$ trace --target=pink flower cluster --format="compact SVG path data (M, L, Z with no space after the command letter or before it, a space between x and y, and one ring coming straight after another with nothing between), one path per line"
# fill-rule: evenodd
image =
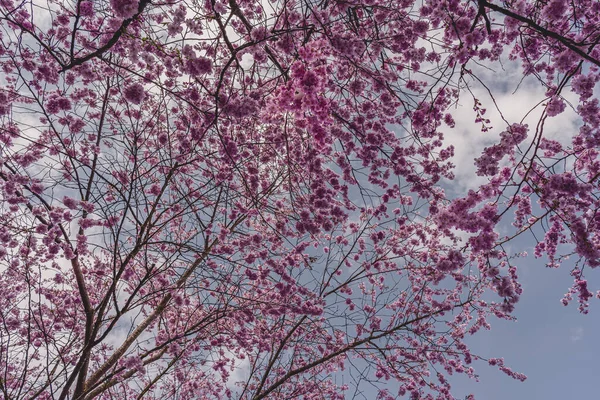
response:
M81 1L79 4L79 12L81 16L88 17L92 17L94 14L94 5L92 1L87 0L85 1Z
M46 111L50 114L57 114L61 111L67 111L71 109L71 103L69 99L63 96L57 95L52 95L47 101L45 105L46 107Z
M203 57L193 58L186 61L185 67L185 71L189 74L194 77L198 77L202 75L210 73L212 69L212 62L210 59Z
M546 111L548 115L548 116L552 117L558 115L563 112L566 108L566 105L564 101L560 98L556 96L555 96L551 98L546 107Z
M136 15L138 11L139 0L110 0L110 4L117 17L124 19L129 19Z
M437 267L440 271L445 272L452 272L463 268L465 261L463 256L460 251L456 250L450 250L447 255L447 256L443 258L438 262Z
M123 91L123 95L126 100L133 104L140 105L144 100L146 96L145 90L142 84L138 83L134 83L125 87Z
M497 174L499 169L499 162L507 155L513 154L515 147L524 140L526 139L528 129L527 125L519 124L514 124L506 131L502 132L500 136L501 138L500 143L485 148L482 155L476 159L475 164L477 167L477 174L481 176Z

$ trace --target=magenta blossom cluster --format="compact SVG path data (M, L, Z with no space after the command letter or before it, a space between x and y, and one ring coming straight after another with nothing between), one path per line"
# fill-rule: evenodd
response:
M129 19L136 15L138 11L139 0L110 0L110 4L116 16L125 19ZM85 5L83 10L89 9L90 5Z
M123 96L127 101L136 105L140 105L144 100L146 96L146 92L143 85L138 83L134 83L125 87L123 91Z

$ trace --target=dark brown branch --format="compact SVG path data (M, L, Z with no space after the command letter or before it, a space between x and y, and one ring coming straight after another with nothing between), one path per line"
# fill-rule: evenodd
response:
M321 358L296 369L292 370L272 384L269 388L262 393L257 393L253 398L253 400L260 400L268 397L268 395L294 376L298 375L326 362L336 357L344 354L362 345L390 335L412 324L420 321L424 319L433 317L438 314L444 311L442 309L422 316L418 316L399 325L379 333L374 332L367 337L356 341L345 346L340 349L329 354ZM466 302L457 305L454 307L461 307L469 303L469 301L464 301Z
M600 67L600 60L593 57L579 47L577 43L562 35L541 26L531 19L518 14L514 12L491 3L485 0L478 0L480 7L485 7L526 24L530 28L536 31L546 37L554 39L584 59Z
M132 17L128 19L124 20L121 26L114 34L107 43L88 55L78 58L73 59L70 63L62 68L59 72L64 72L82 64L91 59L99 57L114 46L120 38L126 31L129 25L143 12L145 8L150 2L150 0L140 0L138 8L138 12Z

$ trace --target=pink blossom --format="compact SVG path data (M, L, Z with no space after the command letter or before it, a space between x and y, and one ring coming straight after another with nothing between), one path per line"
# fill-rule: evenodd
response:
M67 111L71 109L71 102L67 98L57 95L52 95L46 103L46 109L49 114L56 114L62 111Z
M561 113L565 110L566 106L564 102L561 98L555 96L550 99L546 108L546 112L548 113L548 116L552 117L557 115Z
M263 26L259 26L261 27L255 27L251 32L251 36L252 40L256 41L260 41L265 39L267 35L267 28Z
M137 105L141 104L144 100L146 96L145 90L142 84L137 83L133 83L125 87L123 91L123 95L126 100L132 103Z
M110 0L110 4L114 11L117 16L123 19L128 19L132 17L138 13L138 8L139 0Z
M90 17L94 15L94 9L93 2L91 1L81 1L79 4L79 11L80 15L86 17Z
M581 96L581 99L588 99L593 95L593 91L599 76L590 74L588 75L579 74L571 80L571 86L573 91Z
M552 0L548 2L544 10L544 16L549 19L558 20L563 17L563 16L567 10L567 4L562 0Z
M187 60L186 65L186 72L195 77L206 74L210 73L212 69L212 63L210 59L201 57Z
M79 205L79 202L76 200L66 196L63 199L63 203L65 206L66 207L72 209L77 209Z

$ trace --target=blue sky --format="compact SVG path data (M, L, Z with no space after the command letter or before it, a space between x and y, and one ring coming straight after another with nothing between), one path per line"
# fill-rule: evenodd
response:
M600 359L600 300L591 298L589 315L579 314L576 300L566 308L560 301L573 282L570 272L577 259L567 259L559 269L545 268L545 260L530 256L515 260L524 291L515 311L516 321L491 320L492 330L479 333L468 340L474 353L486 357L503 357L507 366L528 376L525 382L514 380L495 368L480 363L477 368L480 378L480 383L461 377L454 378L454 395L474 394L476 399L491 400L518 399L540 399L551 400L600 398L600 379L598 375ZM474 158L478 156L483 148L493 143L505 126L498 112L488 106L488 114L495 129L483 134L473 121L472 98L466 96L461 99L461 105L452 112L458 124L455 129L446 131L448 142L455 145L456 180L448 187L454 196L461 196L468 189L476 189L484 180L475 176ZM534 127L542 110L539 105L545 98L544 90L534 78L521 81L521 68L513 62L506 62L504 70L490 71L482 69L477 73L491 89L504 116L510 123L523 121ZM564 113L548 120L545 129L546 137L568 144L578 129L579 119L571 108ZM535 241L531 234L525 233L512 242L512 252L527 251L532 255ZM588 268L586 273L590 289L594 294L600 287L599 273ZM474 85L474 92L485 106L493 104L486 91ZM564 93L573 104L578 104L568 89ZM501 234L508 234L510 227L508 221L501 229Z
M492 320L492 330L479 333L468 340L474 353L488 357L504 357L505 363L516 371L526 374L529 378L524 382L519 382L492 367L482 365L478 370L480 377L479 383L466 379L456 379L455 394L474 394L477 399L491 400L518 399L544 399L549 400L580 399L594 399L599 397L600 379L598 375L600 358L600 305L600 301L591 301L589 315L583 315L578 312L576 302L566 307L559 302L570 284L569 268L547 269L541 260L529 258L521 260L520 275L525 289L514 315L519 319L515 322Z

